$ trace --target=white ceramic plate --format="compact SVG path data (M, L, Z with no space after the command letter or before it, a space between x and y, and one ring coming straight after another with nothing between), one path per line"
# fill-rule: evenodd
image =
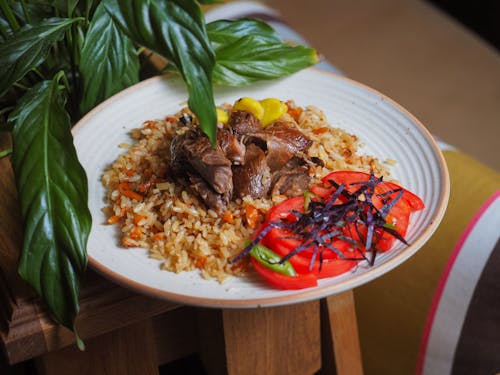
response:
M116 95L97 107L81 120L74 129L75 143L80 160L88 175L89 187L89 202L93 223L88 245L89 262L92 267L115 282L146 294L187 304L216 307L249 307L282 305L319 298L350 289L370 281L396 267L411 256L428 240L442 219L449 197L449 180L447 168L440 150L427 130L417 119L389 98L363 85L345 78L311 69L308 69L285 79L241 88L223 88L215 90L216 103L233 102L244 95L257 98L276 97L283 100L294 99L299 106L314 105L323 110L332 126L342 128L359 136L365 146L361 152L378 156L381 160L392 159L399 161L392 171L392 176L424 199L426 209L414 215L406 238L411 246L398 245L392 250L378 256L374 267L360 266L354 271L338 277L320 280L318 287L295 291L282 291L271 288L257 278L232 278L222 284L201 278L196 271L177 274L160 270L158 261L149 258L145 249L124 249L120 247L115 226L107 225L102 209L106 205L104 188L100 180L102 174L123 150L117 146L121 143L130 143L129 130L140 127L145 120L158 119L175 113L186 104L187 94L183 82L158 77L147 80Z

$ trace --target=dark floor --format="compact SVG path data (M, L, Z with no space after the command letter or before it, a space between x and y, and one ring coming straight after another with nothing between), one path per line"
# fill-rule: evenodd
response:
M180 359L160 367L159 370L160 375L208 375L201 362L201 361L197 355L193 355L182 359ZM0 355L0 375L38 375L33 362L34 361L28 361L24 363L12 366L8 366L4 363L2 363L3 359Z
M500 52L500 0L467 0L463 1L451 0L427 0L453 17L486 41Z

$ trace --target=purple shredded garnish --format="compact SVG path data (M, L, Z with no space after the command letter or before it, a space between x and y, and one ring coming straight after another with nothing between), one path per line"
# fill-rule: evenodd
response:
M280 228L290 233L282 239L292 239L300 241L300 245L283 257L280 262L288 261L293 255L312 248L312 254L309 269L313 267L315 260L319 258L320 270L324 259L324 251L330 251L336 254L340 259L357 260L366 260L373 266L378 251L377 244L380 234L377 230L387 233L407 245L406 240L394 229L386 226L386 216L403 195L403 189L394 189L377 195L383 205L379 210L374 206L372 200L375 190L375 186L383 182L383 177L378 178L371 174L369 180L351 183L350 186L359 186L353 193L349 192L344 184L339 184L332 180L327 182L337 190L327 199L315 199L310 201L305 212L291 211L296 220L292 221L283 219L269 222L242 251L230 263L236 262L248 253L254 246L262 241L272 228ZM332 245L333 239L337 239L350 242L355 250L363 248L367 251L371 251L372 255L369 260L363 251L358 251L359 256L347 257L339 249ZM353 224L349 228L351 238L343 233L346 224ZM366 235L362 234L362 228L366 228ZM353 239L360 238L359 242ZM356 233L352 233L353 227ZM342 201L338 203L340 197Z

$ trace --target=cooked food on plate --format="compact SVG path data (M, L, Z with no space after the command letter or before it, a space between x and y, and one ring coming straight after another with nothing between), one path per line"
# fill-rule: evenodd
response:
M229 276L243 276L254 269L275 287L287 289L305 288L316 285L318 278L335 276L348 271L364 260L372 265L378 252L389 250L395 241L406 242L404 238L412 212L422 209L424 205L419 197L390 180L390 167L393 161L381 161L373 156L361 154L358 136L330 126L321 110L312 106L300 107L290 100L285 102L275 98L259 99L244 97L231 104L223 104L217 109L218 127L216 144L212 144L199 127L196 117L186 108L161 120L146 121L141 128L132 131L132 143L119 145L125 150L104 174L102 180L107 189L108 207L108 223L120 225L122 246L148 248L151 257L161 260L162 269L175 272L199 270L202 276L223 281Z

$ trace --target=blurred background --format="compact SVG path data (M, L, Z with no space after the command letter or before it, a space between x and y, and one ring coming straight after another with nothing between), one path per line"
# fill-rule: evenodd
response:
M449 0L428 0L433 4L450 15L455 18L465 26L485 40L500 51L500 1L496 0L463 1Z
M500 0L461 1L443 0L309 0L305 6L285 0L262 0L279 11L288 25L297 31L328 60L348 76L385 94L403 106L420 120L433 135L496 170L500 171L500 90Z

